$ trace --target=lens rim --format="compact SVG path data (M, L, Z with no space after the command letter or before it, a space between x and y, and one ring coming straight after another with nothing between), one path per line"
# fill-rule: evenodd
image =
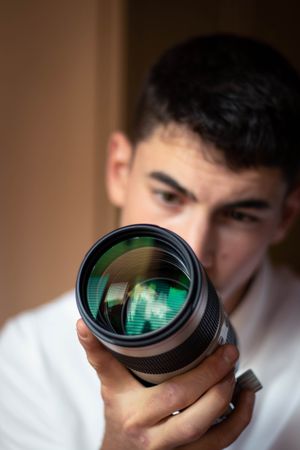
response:
M166 339L172 334L176 332L186 322L193 312L200 295L203 279L198 260L189 245L178 235L174 232L158 226L150 224L135 224L119 228L107 234L98 240L86 254L81 264L76 281L76 296L77 306L84 321L91 330L99 339L111 344L128 347L136 347L154 344L162 339ZM190 279L190 286L185 303L182 308L174 318L164 326L151 332L139 335L120 335L113 332L108 329L105 322L100 320L96 322L89 309L87 298L87 284L91 273L96 263L103 254L114 245L127 239L146 236L151 237L166 244L171 248L179 255L188 271Z

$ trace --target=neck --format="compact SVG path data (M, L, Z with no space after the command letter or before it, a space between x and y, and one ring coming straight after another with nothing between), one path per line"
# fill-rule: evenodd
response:
M224 300L224 308L227 314L230 315L238 306L242 301L252 282L253 278L251 278L246 284L236 290L231 296Z

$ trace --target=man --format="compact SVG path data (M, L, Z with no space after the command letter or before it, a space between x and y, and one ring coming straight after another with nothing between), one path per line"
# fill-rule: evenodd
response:
M107 172L107 186L110 199L121 211L120 224L153 223L177 232L191 245L215 286L236 329L240 342L240 369L252 367L265 388L256 395L256 407L250 424L243 433L253 414L254 394L249 391L242 392L234 412L220 424L215 423L229 405L234 387L233 368L239 356L235 346L225 345L191 371L151 388L145 388L94 338L81 320L76 324L79 338L91 365L87 363L84 352L76 340L74 328L77 315L73 293L66 295L53 304L25 314L8 324L2 333L1 348L0 448L6 449L171 449L175 448L215 450L229 446L233 449L294 450L299 447L300 391L298 380L300 365L297 346L299 342L300 282L290 272L272 268L266 256L269 247L285 238L297 215L300 203L299 158L300 81L298 75L278 53L266 46L248 39L224 34L192 39L166 52L150 72L140 99L131 141L119 132L110 138ZM101 381L101 397L95 372Z

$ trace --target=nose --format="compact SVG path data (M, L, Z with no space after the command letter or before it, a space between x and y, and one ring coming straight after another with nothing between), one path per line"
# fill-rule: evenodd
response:
M193 223L186 224L186 226L179 233L187 243L191 246L197 257L203 266L207 269L211 268L214 262L215 255L217 242L215 232L213 226L208 219L198 221L193 221Z

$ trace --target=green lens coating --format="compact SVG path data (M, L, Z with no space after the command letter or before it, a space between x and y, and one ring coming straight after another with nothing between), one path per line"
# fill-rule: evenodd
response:
M135 286L128 302L125 324L125 330L127 335L138 335L153 331L166 325L177 315L185 301L188 290L183 286L173 280L157 279L159 280L148 280Z
M87 301L90 312L95 320L105 324L110 330L119 334L132 335L138 335L148 333L166 326L181 310L187 299L190 282L184 267L174 252L162 242L148 236L128 239L118 243L102 254L93 268L87 284Z

